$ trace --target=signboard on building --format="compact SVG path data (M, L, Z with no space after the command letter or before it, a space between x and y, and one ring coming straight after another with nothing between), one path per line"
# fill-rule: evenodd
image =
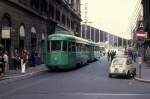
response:
M9 39L10 37L10 28L2 28L2 38L5 39Z
M143 28L141 28L137 30L136 33L136 40L140 42L143 42L144 41L146 37L146 33L145 33Z
M136 37L141 38L145 38L146 37L146 33L142 30L138 31L137 30Z

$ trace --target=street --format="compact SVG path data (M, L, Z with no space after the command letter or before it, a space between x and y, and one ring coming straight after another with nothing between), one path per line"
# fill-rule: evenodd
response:
M127 79L118 77L116 78L109 78L108 75L108 70L109 64L106 59L106 57L102 57L100 61L93 62L88 65L78 69L70 71L64 72L47 72L28 78L11 82L8 83L0 82L0 99L111 99L149 99L150 97L150 84L136 81L133 79Z

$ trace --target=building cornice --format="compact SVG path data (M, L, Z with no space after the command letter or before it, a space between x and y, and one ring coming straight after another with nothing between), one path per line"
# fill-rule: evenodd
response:
M40 15L42 14L34 10L28 6L24 5L20 3L15 0L3 0L1 1L9 4L9 5L15 7L15 8L19 8L21 10L25 10L23 11L27 12L32 15L40 18L46 21L48 20L48 16L44 15Z

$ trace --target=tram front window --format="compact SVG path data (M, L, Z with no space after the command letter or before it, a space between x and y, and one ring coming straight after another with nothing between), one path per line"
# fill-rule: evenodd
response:
M52 40L51 43L51 51L61 51L61 41L59 40Z

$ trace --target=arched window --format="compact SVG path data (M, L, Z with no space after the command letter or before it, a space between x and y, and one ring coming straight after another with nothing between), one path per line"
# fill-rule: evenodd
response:
M47 11L47 7L48 9L47 5L47 1L46 0L42 0L42 2L40 4L40 9L41 7L40 11L46 13Z
M56 20L59 21L60 21L60 11L58 10L56 10Z
M49 5L49 13L51 18L54 18L54 6L53 5Z
M37 47L37 33L35 27L32 27L31 30L31 46L32 50L34 50L35 51Z
M22 24L19 29L19 33L20 37L25 37L25 28L23 24Z
M38 10L39 10L39 0L31 0L30 2L31 8Z
M9 14L4 14L3 18L2 19L2 27L11 27L11 18Z

